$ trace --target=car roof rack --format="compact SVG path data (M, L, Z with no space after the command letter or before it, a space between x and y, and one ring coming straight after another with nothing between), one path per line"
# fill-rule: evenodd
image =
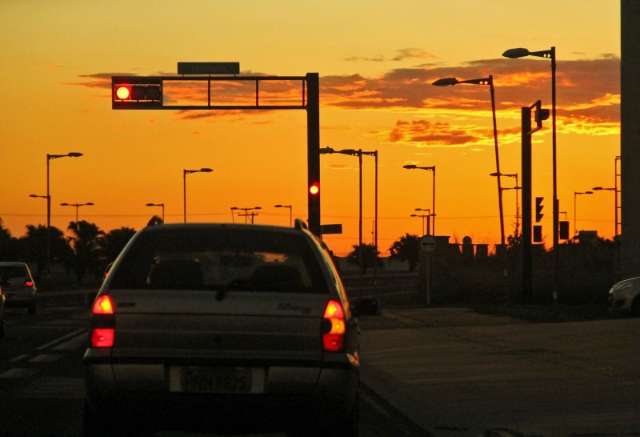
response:
M294 224L295 229L298 230L308 230L308 227L305 221L299 218L296 218Z

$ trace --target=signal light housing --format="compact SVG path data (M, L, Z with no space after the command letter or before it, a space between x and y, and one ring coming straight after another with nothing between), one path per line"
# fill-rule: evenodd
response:
M323 316L324 321L323 346L324 350L328 352L341 352L344 348L344 339L346 332L346 322L343 307L339 301L332 299L327 302Z
M148 78L136 76L121 76L117 77L112 77L112 109L138 109L161 108L163 104L163 91L162 80L157 78Z

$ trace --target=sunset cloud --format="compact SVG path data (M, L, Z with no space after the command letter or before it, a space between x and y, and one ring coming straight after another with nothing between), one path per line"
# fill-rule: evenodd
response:
M387 132L387 138L390 142L414 145L421 147L450 147L483 146L493 146L493 129L487 129L473 125L452 125L447 122L431 122L427 120L419 119L417 120L398 120L393 128ZM520 134L519 128L500 129L499 136L501 144L507 144L517 142Z
M452 77L463 79L483 77L493 73L496 90L497 108L505 116L513 117L521 106L527 106L540 98L547 107L550 99L549 61L529 58L515 60L498 58L472 61L458 66L430 66L392 69L377 77L369 77L359 74L321 76L321 105L347 109L392 110L396 111L433 110L439 115L475 115L491 110L487 86L461 85L450 87L435 87L431 85L437 78ZM611 54L592 59L558 61L558 113L564 127L572 132L588 133L591 125L595 135L619 131L620 86L619 79L620 59ZM216 82L212 93L219 104L251 104L255 99L253 82L228 82ZM261 84L260 99L265 104L296 104L301 102L300 82L289 81ZM185 81L172 83L165 88L166 98L173 103L184 102L206 101L206 84ZM127 73L96 73L79 76L81 80L69 85L109 89L111 75L127 75ZM399 49L390 60L428 58L434 56L420 48ZM179 113L180 118L191 120L232 114L236 111L210 113ZM456 133L451 136L451 141L472 139ZM449 139L430 131L429 135L446 143ZM414 136L404 132L409 139Z
M436 59L437 56L423 49L417 48L403 48L396 50L395 56L387 57L381 55L371 56L351 56L344 59L345 61L352 62L387 62L391 61L395 62L399 62L407 60L417 60Z

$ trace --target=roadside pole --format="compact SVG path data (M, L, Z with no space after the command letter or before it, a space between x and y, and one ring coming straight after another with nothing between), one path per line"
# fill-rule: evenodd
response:
M434 237L426 234L422 239L420 243L421 258L423 263L422 270L423 275L421 279L422 288L425 298L425 302L427 306L431 306L432 286L433 254L435 250L436 242Z

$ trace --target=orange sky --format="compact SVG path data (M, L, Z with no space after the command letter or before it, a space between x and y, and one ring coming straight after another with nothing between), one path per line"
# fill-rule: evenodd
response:
M429 83L440 77L472 78L491 74L495 76L503 172L520 172L519 107L538 99L550 102L548 61L535 59L508 60L499 56L506 48L522 46L535 50L558 46L559 110L558 165L560 207L573 222L573 192L613 183L614 158L619 152L619 5L613 0L585 0L539 1L533 6L507 0L484 1L456 0L445 2L326 1L169 2L110 2L7 0L0 4L3 27L0 31L3 104L0 110L0 217L14 235L22 235L26 223L45 223L44 201L27 197L31 193L45 193L45 153L84 152L84 158L55 160L52 164L53 225L64 228L73 217L73 210L58 206L60 202L95 202L96 206L83 208L80 215L106 230L121 226L142 227L154 211L144 206L148 202L166 202L168 222L182 220L182 168L209 166L214 173L189 175L189 208L191 221L231 221L229 207L261 205L260 223L288 224L288 212L271 207L277 203L293 203L295 215L306 218L306 119L304 111L248 113L181 113L170 111L112 111L107 77L114 73L151 74L176 72L176 61L238 60L244 72L292 75L315 71L321 74L321 144L342 147L380 150L380 241L383 252L401 233L418 233L421 224L408 216L414 208L431 206L431 179L429 173L402 170L403 164L437 165L437 233L458 239L470 234L476 242L495 243L499 237L495 180L487 175L495 170L488 89L480 86L432 87ZM325 237L338 253L344 254L357 239L357 159L340 155L322 157L322 222L344 224L344 235ZM613 231L613 193L601 192L578 200L578 226L610 237ZM534 196L545 196L545 230L551 227L551 147L549 129L536 134L534 149ZM373 162L365 159L365 240L371 241L373 214ZM514 193L508 190L504 197L507 231L513 230Z

